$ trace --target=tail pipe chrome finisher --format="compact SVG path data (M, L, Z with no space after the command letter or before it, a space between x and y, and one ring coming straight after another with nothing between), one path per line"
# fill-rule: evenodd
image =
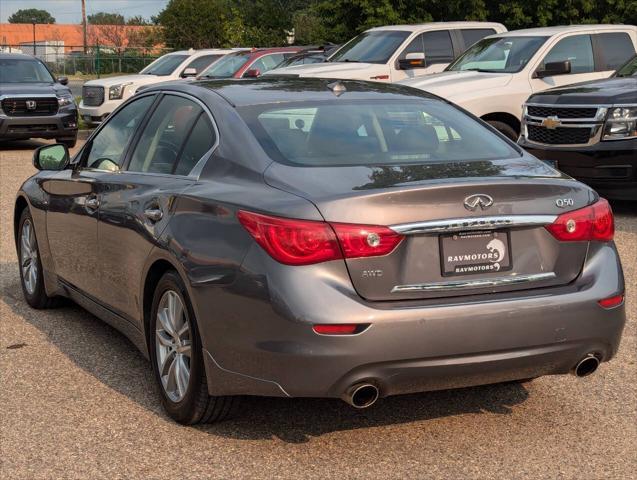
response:
M585 377L590 375L594 373L597 369L600 363L599 358L595 355L590 353L579 361L573 370L573 374L578 377Z
M352 386L345 392L342 398L347 403L355 408L362 409L372 406L376 402L379 397L379 390L375 385L368 383L360 383Z

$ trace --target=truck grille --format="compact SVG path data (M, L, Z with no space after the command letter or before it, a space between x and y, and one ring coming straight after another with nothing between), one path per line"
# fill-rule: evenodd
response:
M58 101L57 97L35 97L31 98L25 97L17 97L13 98L7 98L3 99L1 104L3 112L8 116L47 116L57 114L58 110Z
M528 139L534 142L553 145L570 145L587 144L591 137L592 130L590 127L574 128L560 128L550 129L537 125L528 124L527 129Z
M83 105L88 106L101 106L104 102L104 87L88 86L84 86L82 92Z
M598 109L594 107L589 108L585 107L556 107L550 106L528 105L527 108L527 112L529 116L545 118L547 117L556 116L561 119L593 119L596 117Z

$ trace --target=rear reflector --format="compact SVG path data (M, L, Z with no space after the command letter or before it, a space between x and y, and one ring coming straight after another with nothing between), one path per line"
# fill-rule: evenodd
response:
M598 241L607 242L612 240L614 236L614 220L611 208L607 200L601 198L595 203L583 208L562 214L551 224L546 226L547 230L557 239L561 241Z
M349 335L353 334L358 333L364 330L368 325L354 324L318 324L313 326L314 332L324 335Z
M237 215L240 222L265 251L273 258L281 263L289 265L305 265L343 258L356 258L387 255L393 251L404 238L387 227L379 226L336 223L332 224L320 221L313 221L274 217L240 210Z
M616 307L620 305L624 302L624 295L622 292L622 294L609 297L605 299L599 300L598 303L600 306L606 309L610 309Z

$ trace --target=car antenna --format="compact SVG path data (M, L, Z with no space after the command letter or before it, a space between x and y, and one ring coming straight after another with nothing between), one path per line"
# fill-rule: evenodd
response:
M347 89L346 88L344 84L339 80L336 81L328 84L327 87L338 97L344 93L345 93Z

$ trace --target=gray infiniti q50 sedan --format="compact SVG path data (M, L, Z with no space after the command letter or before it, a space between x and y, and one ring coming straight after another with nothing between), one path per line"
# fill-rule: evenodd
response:
M588 375L616 353L625 320L623 274L613 239L613 217L609 204L588 187L564 175L526 153L485 124L439 97L403 87L362 82L313 79L270 79L159 84L128 100L101 125L72 159L64 145L47 145L34 153L34 165L41 171L23 183L15 204L15 235L25 300L35 308L51 307L59 297L68 297L124 333L150 359L167 413L178 422L189 424L224 419L239 396L338 397L361 409L388 395L527 379L549 374Z

